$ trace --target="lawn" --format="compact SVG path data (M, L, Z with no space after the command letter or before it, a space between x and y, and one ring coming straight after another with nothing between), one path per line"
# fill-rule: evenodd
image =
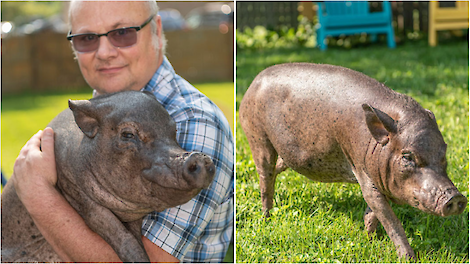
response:
M237 152L236 173L236 260L240 263L274 262L281 263L306 262L400 262L405 260L398 258L393 244L381 225L376 237L369 241L362 219L366 205L358 185L338 183L332 184L316 183L289 169L279 175L276 182L274 204L271 217L267 221L262 218L258 177L248 144L241 127L237 123L236 136ZM329 48L326 52L305 48L275 49L260 51L237 50L237 110L244 93L255 76L267 66L287 62L309 62L339 65L362 72L384 83L390 88L413 97L424 107L433 111L447 145L448 175L460 191L468 198L469 144L469 92L468 43L464 41L451 41L432 48L425 42L415 42L404 44L392 50L379 44L360 46L350 50L339 48ZM469 213L468 206L463 214L445 218L429 215L409 206L392 205L394 211L402 222L409 241L418 256L417 262L469 263Z
M1 131L1 139L2 145L1 149L2 159L2 170L8 178L12 173L15 160L20 150L29 138L40 129L44 129L51 120L60 112L68 107L68 99L78 100L91 98L91 90L85 90L84 92L70 93L27 94L7 96L2 96ZM211 83L195 84L194 86L214 101L224 113L233 131L234 109L234 87L231 81L226 83Z

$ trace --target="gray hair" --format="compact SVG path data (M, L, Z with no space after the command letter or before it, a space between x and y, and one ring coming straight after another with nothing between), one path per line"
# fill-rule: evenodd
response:
M156 1L154 0L149 0L145 2L147 5L149 13L149 15L156 14L158 13L159 9L159 8ZM167 41L164 33L162 28L161 36L162 46L162 47L161 51L164 56L166 53L166 49ZM156 21L154 20L152 20L150 24L151 26L152 32L155 36L156 35L157 29ZM155 48L158 48L158 42L155 43Z
M147 8L149 16L151 15L155 15L158 13L159 9L156 0L149 0L144 2L147 6ZM69 23L68 21L69 31L70 32L72 28L71 22L72 14L74 3L81 1L79 0L72 0L69 6L68 17ZM162 46L161 51L164 56L166 53L166 49L167 41L164 33L162 29L161 36L161 37ZM157 25L155 19L154 19L150 22L151 30L154 36L156 36L157 30ZM153 37L153 42L155 49L158 49L158 39L155 37Z

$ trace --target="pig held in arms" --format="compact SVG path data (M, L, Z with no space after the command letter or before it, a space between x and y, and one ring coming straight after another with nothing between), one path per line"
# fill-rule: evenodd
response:
M130 91L101 96L87 101L69 101L70 107L57 116L49 125L55 131L55 152L58 182L57 186L67 200L84 219L90 228L106 240L124 262L150 262L141 241L141 226L143 217L153 211L159 211L185 203L209 185L214 177L215 167L211 159L202 153L191 153L182 149L176 142L176 125L165 109L157 101L153 95L135 91ZM2 262L58 262L62 261L38 230L26 209L20 201L12 184L7 184L2 194Z

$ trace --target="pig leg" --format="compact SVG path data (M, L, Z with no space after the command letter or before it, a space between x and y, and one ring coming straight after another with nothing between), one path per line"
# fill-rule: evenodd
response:
M142 219L138 219L138 220L132 222L128 222L124 223L124 224L128 230L132 233L142 247L143 249L144 247L142 240Z
M366 209L364 216L364 223L369 236L370 236L376 231L379 221L372 210L371 210L369 206Z
M150 262L141 241L141 236L137 239L125 226L110 210L99 205L89 200L87 214L83 217L89 227L106 241L112 247L123 262Z
M275 170L276 162L278 155L271 142L267 139L267 135L263 137L255 137L259 140L255 140L254 137L249 138L250 147L252 151L253 158L259 175L260 183L260 188L263 211L266 218L270 216L269 212L273 205L274 188L275 184L276 176Z
M266 217L269 217L270 215L269 211L273 208L273 200L275 189L274 191L275 185L276 175L274 171L275 158L274 156L274 160L270 157L264 157L259 159L258 163L254 164L260 164L260 166L256 165L259 176L260 182L261 201L262 199L263 212Z
M399 257L409 257L416 259L415 253L409 244L403 227L401 223L394 213L386 197L382 194L381 194L370 180L367 175L361 175L364 177L358 177L364 199L370 208L373 214L370 220L374 222L373 218L377 218L383 226L392 241L396 246Z

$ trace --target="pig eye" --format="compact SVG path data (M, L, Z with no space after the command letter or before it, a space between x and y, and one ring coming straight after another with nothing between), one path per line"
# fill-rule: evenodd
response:
M413 161L413 159L411 155L412 154L404 154L403 157L404 160L409 161Z
M406 153L402 153L402 159L407 162L412 162L416 161L414 159L413 153L409 152L404 152Z
M126 139L134 139L135 137L135 135L133 133L124 131L124 132L121 133L121 138Z

